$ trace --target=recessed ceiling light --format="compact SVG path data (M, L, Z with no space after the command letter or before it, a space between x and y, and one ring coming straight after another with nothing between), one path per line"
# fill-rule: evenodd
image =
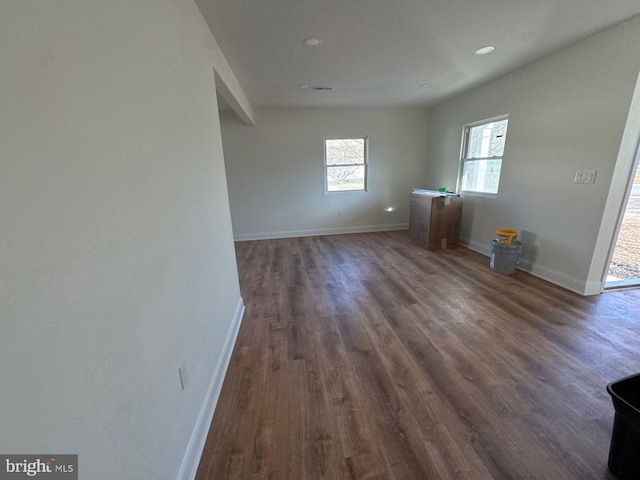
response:
M418 87L421 89L427 89L432 87L432 84L426 83L421 85Z
M298 88L301 89L306 89L310 88L310 85L306 84L302 84L298 85Z
M322 41L320 39L312 37L308 37L303 40L303 43L304 45L313 47L321 45Z
M486 46L484 47L479 48L473 52L475 53L473 54L480 55L485 55L491 53L495 50L495 47L491 46Z

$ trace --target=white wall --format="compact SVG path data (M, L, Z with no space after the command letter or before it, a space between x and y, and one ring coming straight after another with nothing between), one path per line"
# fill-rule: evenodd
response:
M633 92L640 66L640 16L632 20L575 44L489 83L430 109L429 150L426 172L426 187L455 186L463 126L468 123L503 114L509 114L509 124L498 197L493 199L465 197L462 236L471 247L488 253L497 228L513 228L521 232L524 245L523 266L534 273L572 290L584 293L591 261ZM598 170L596 184L573 184L575 173L581 169Z
M428 114L426 109L372 109L354 110L315 109L311 110L265 110L256 112L256 127L246 127L230 111L222 115L222 131L233 225L236 240L407 228L410 189L421 187L427 148L427 134ZM324 194L323 138L337 136L354 137L369 136L369 175L367 192ZM395 208L391 213L386 211L388 207Z
M242 308L234 253L212 63L218 49L193 0L56 0L5 0L0 3L0 170L0 283L0 383L2 390L0 413L0 453L78 453L81 478L118 479L175 478L194 431L215 402L215 382L221 380ZM177 369L186 360L192 382L181 392Z

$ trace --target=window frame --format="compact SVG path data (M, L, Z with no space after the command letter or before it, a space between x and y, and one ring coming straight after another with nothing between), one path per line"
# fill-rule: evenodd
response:
M324 188L325 194L356 193L360 193L367 192L368 188L369 155L369 138L366 134L361 136L340 136L324 137L323 142L324 172ZM363 163L344 164L336 165L328 165L327 160L327 142L333 140L364 140L363 153ZM364 170L363 179L363 187L360 189L338 190L329 190L329 177L328 173L330 168L341 167L347 167L350 166L362 166Z
M473 196L491 198L496 198L499 192L500 178L502 175L502 169L504 158L504 149L501 156L481 157L467 157L468 153L469 141L470 133L473 128L492 123L507 120L507 131L508 133L509 115L504 114L464 125L462 135L460 159L458 168L457 185L457 191L462 194L469 196ZM467 190L463 190L463 177L465 164L471 162L483 160L500 160L500 164L501 170L496 193ZM504 147L506 149L506 137Z

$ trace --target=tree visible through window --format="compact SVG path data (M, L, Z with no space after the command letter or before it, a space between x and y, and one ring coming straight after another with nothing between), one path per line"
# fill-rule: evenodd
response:
M470 192L488 194L497 194L499 183L504 149L506 140L508 117L501 117L477 124L465 126L463 148L459 177L459 190L463 192Z
M325 139L325 178L326 192L357 191L366 191L367 159L367 154L368 140L366 136L362 138L340 139Z

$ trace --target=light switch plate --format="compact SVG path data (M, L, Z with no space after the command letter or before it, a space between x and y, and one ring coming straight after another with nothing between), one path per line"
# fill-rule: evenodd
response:
M190 377L187 369L187 365L186 360L178 370L180 379L180 381L182 390L185 390L187 385L188 385Z
M575 176L574 183L584 183L591 184L595 183L596 176L597 172L596 170L577 170Z

